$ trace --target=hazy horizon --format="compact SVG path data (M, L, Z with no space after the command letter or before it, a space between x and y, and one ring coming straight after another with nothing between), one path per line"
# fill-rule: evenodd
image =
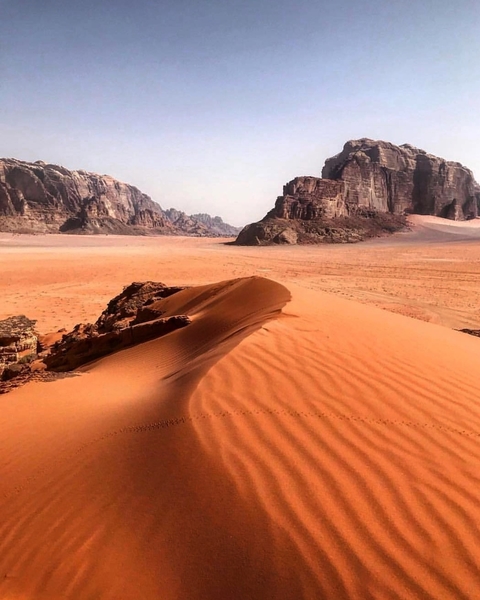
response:
M260 218L271 208L284 183L299 175L320 176L325 159L340 152L346 140L367 137L399 144L408 143L449 160L461 162L480 180L480 123L476 113L480 89L479 42L480 6L474 1L372 2L347 0L340 2L240 0L194 2L185 0L159 2L140 0L136 3L85 0L81 5L51 0L1 0L0 49L4 70L1 83L0 155L28 161L38 160L110 175L138 187L165 208L175 207L188 213L207 212L238 226Z

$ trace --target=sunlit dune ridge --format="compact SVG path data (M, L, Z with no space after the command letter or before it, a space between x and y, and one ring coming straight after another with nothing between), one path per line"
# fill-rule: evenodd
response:
M47 384L30 384L9 394L0 414L0 524L0 591L5 598L156 599L297 599L474 598L480 588L478 508L480 501L478 466L480 455L480 394L477 381L478 338L289 284L288 288L263 278L244 278L186 290L168 298L167 314L190 314L192 324L165 337L110 356L86 367L79 376Z

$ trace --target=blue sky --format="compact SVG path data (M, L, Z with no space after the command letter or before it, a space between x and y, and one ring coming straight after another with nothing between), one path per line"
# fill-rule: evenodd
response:
M399 144L407 142L448 159L464 163L480 180L480 2L476 0L340 0L333 2L306 0L135 0L0 0L0 54L2 69L0 81L0 156L52 162L71 168L106 173L139 187L165 208L172 206L190 212L208 211L238 225L260 218L271 208L284 183L298 175L320 175L325 158L339 152L346 140L367 136Z

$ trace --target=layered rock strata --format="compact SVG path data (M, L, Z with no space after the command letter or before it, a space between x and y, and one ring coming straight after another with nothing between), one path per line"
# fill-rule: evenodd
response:
M249 245L280 243L352 242L383 233L396 231L405 224L404 216L412 213L438 216L458 220L470 219L478 217L480 204L480 189L470 170L458 163L446 161L407 144L399 147L387 142L362 139L347 142L342 152L326 161L321 177L298 177L286 184L274 207L260 222L248 225L240 233L235 243Z

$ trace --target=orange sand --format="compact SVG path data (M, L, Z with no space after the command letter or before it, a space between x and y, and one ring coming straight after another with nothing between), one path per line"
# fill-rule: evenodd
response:
M286 283L294 283L308 289L327 291L350 299L453 328L480 328L480 219L461 225L432 217L416 217L411 232L361 244L254 248L226 246L222 240L194 238L149 238L110 236L14 236L0 233L0 319L22 312L38 320L38 328L44 333L64 327L71 329L76 323L95 320L111 298L131 281L158 280L172 285L202 284L238 277L260 275Z
M0 283L0 316L22 311L39 320L42 329L93 317L110 297L131 280L158 279L171 284L271 274L282 284L258 277L207 285L171 297L171 312L189 312L194 323L165 337L101 359L73 377L52 383L31 383L0 398L0 598L104 600L203 599L475 599L480 588L479 527L480 394L477 371L480 339L364 304L395 304L395 310L428 310L439 322L478 323L480 243L474 239L448 243L424 242L413 231L411 239L352 247L243 249L221 246L210 240L103 238L43 238L0 249L0 266L9 276ZM342 293L362 302L340 298Z

